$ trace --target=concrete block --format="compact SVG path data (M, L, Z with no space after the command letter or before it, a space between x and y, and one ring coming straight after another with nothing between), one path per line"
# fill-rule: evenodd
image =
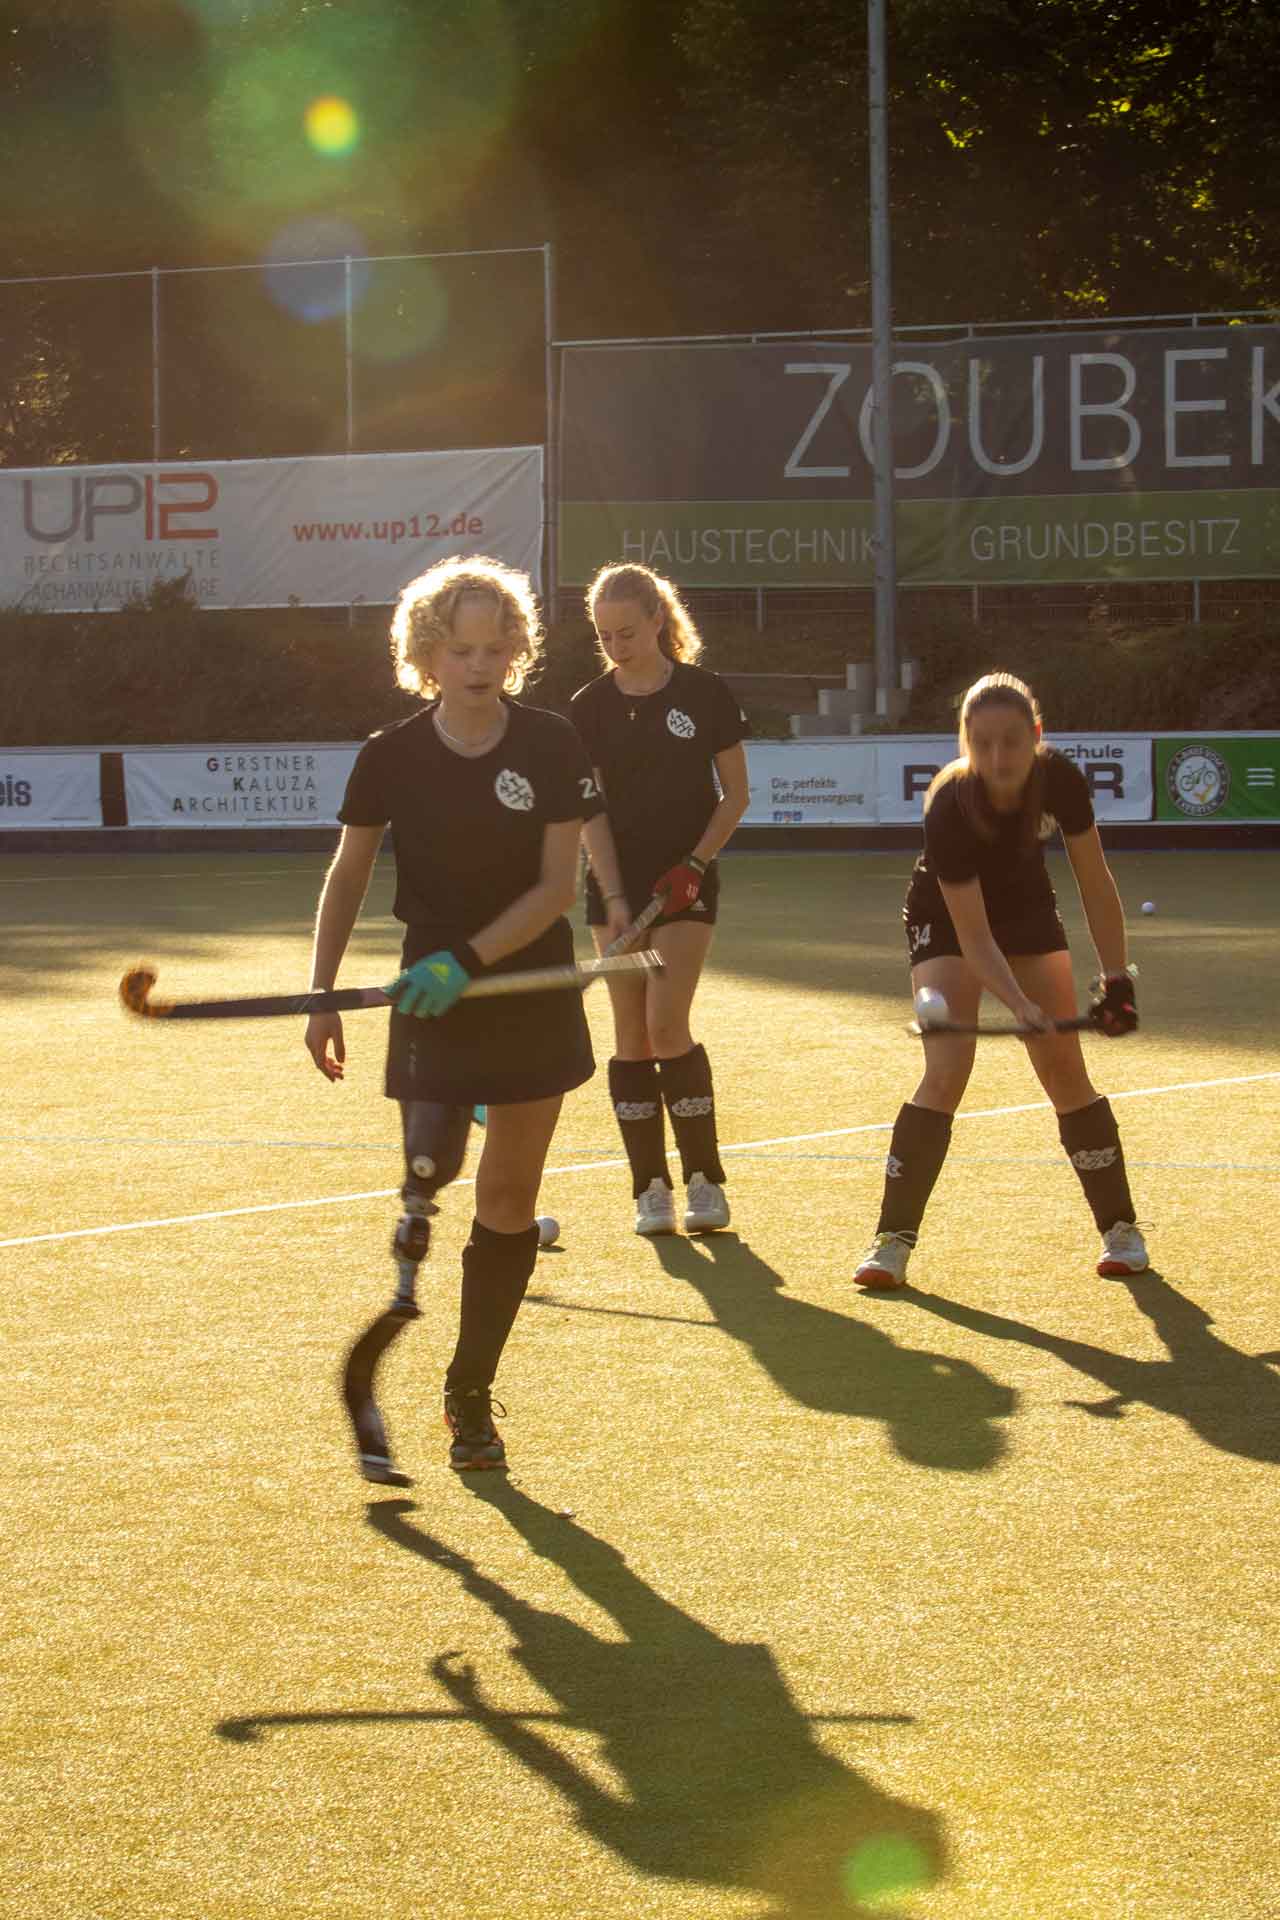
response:
M820 714L828 716L842 724L855 714L870 714L873 704L873 690L861 688L854 689L824 688L818 691L818 709Z

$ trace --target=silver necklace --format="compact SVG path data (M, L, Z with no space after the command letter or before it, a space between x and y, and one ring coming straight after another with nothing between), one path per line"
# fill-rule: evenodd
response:
M674 660L667 659L666 670L662 679L655 687L639 693L631 693L620 687L619 690L629 703L629 719L634 721L637 711L637 702L651 697L664 689L669 683L674 671Z
M501 710L495 724L480 740L473 742L465 741L450 733L441 719L439 705L433 712L433 723L441 738L457 750L468 756L478 757L495 744L505 730L507 715Z

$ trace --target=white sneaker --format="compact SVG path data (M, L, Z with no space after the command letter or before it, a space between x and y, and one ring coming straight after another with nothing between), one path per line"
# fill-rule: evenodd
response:
M881 1232L876 1235L871 1248L856 1268L853 1276L856 1284L866 1290L879 1291L898 1290L906 1285L906 1268L913 1249L910 1243L894 1232Z
M704 1232L727 1228L730 1220L729 1206L722 1187L707 1180L701 1172L694 1172L690 1177L687 1188L687 1200L684 1222L686 1232Z
M671 1189L661 1177L655 1176L644 1191L638 1196L635 1223L635 1233L647 1236L674 1233L676 1229L673 1195Z
M1147 1269L1150 1261L1142 1233L1134 1223L1122 1221L1116 1223L1104 1233L1101 1254L1095 1271L1102 1277L1119 1277L1139 1273Z

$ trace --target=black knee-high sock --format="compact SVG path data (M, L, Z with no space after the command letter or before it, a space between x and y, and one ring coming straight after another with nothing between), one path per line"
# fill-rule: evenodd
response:
M881 1212L877 1232L896 1232L914 1244L926 1207L950 1146L952 1115L906 1102L901 1108L894 1125L886 1166Z
M1060 1139L1078 1176L1099 1231L1104 1233L1118 1222L1132 1222L1135 1217L1117 1124L1108 1100L1102 1096L1085 1108L1058 1116Z
M632 1172L634 1196L640 1196L656 1176L671 1186L665 1154L665 1127L656 1060L626 1060L615 1057L609 1061L608 1074L610 1095Z
M719 1156L711 1069L705 1049L696 1043L687 1053L660 1062L661 1087L681 1157L683 1178L686 1184L694 1172L701 1172L711 1183L722 1184L726 1177Z
M522 1301L536 1261L539 1233L536 1225L516 1233L500 1233L473 1221L470 1239L462 1254L463 1273L459 1338L444 1382L449 1389L491 1386L501 1356Z

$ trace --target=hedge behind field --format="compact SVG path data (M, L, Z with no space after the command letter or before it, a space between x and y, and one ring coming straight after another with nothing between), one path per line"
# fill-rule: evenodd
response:
M350 625L344 615L297 608L266 612L214 612L165 600L108 616L0 613L0 745L12 747L357 739L413 710L414 700L395 687L391 670L385 611L361 610ZM1280 631L1262 616L1234 623L1130 629L1118 624L984 629L956 617L918 626L903 649L920 663L920 680L900 731L949 730L960 693L980 673L999 666L1020 674L1037 690L1050 729L1084 731L1280 729ZM870 650L864 637L806 629L799 621L759 632L748 625L716 627L708 639L703 663L723 673L837 673ZM600 669L586 620L573 617L551 628L543 670L526 697L562 711L573 691ZM752 690L751 717L761 735L787 732L785 695L770 707Z

